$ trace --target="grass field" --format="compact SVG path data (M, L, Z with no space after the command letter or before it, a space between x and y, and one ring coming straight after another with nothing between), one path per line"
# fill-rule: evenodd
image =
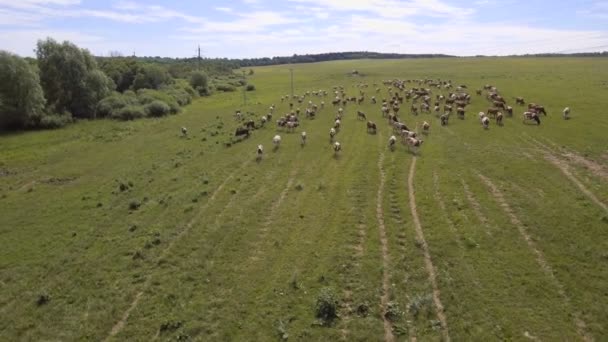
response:
M0 144L0 341L130 340L135 341L188 339L204 341L341 340L353 341L402 340L607 340L608 332L608 59L543 59L453 59L376 61L349 61L257 68L249 80L258 91L247 93L249 106L242 106L243 93L225 93L197 100L180 115L157 120L81 122L61 130L1 135ZM346 105L343 127L337 136L344 150L335 158L327 136L335 114L330 97L311 101L328 103L315 120L302 119L301 130L308 132L308 144L301 148L299 133L280 132L283 144L273 153L271 139L277 133L274 123L254 132L249 139L226 148L237 125L232 116L236 109L255 112L258 119L275 102L275 118L289 109L279 98L290 92L289 66L294 68L295 94L344 84L348 95L358 96L357 83L369 83L368 99L374 91L371 84L394 78L440 78L467 85L474 98L464 121L454 118L443 128L433 114L410 115L408 103L401 107L401 118L412 127L427 119L432 127L416 157L400 144L393 153L386 146L392 131L380 114L380 104ZM488 108L488 102L473 91L488 83L497 86L517 112L501 126L482 130L475 114ZM332 289L338 300L339 317L329 326L321 326L315 316L315 301L324 287ZM544 105L548 111L540 126L522 124L523 107L513 105L515 95ZM366 134L365 122L355 118L359 108L378 124L378 134ZM255 162L255 148L262 143L266 152L261 162ZM561 111L566 106L572 107L572 120L562 120ZM180 126L188 127L188 138L181 137ZM378 98L386 97L387 89L383 86ZM348 76L356 68L363 76Z

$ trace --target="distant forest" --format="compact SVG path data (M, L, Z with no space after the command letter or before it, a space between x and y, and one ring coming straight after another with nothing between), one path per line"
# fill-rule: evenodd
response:
M258 58L235 59L221 58L201 58L201 68L209 73L213 74L214 72L223 73L231 69L242 67L262 66L297 63L310 63L340 60L371 59L399 59L422 58L469 58L443 54L414 54L382 53L362 51L357 51L353 52L339 52L315 54L311 54L287 56L281 56ZM567 54L551 53L517 55L511 55L506 57L608 57L608 51L602 52L576 53ZM197 58L190 58L180 59L157 57L136 57L142 61L160 63L173 64L177 61L191 64L197 62ZM476 57L497 57L495 56L477 55Z

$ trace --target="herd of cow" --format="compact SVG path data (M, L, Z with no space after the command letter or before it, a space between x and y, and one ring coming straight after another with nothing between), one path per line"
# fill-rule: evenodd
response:
M431 114L431 107L441 125L448 125L450 117L455 109L456 117L463 120L473 97L467 91L467 85L460 85L454 88L451 81L426 79L418 80L397 80L383 81L389 96L381 100L381 113L393 130L393 135L389 137L388 145L390 149L394 149L399 139L414 154L423 142L416 131L409 128L398 116L403 102L411 102L410 110L412 115L423 113ZM290 111L276 120L277 129L293 133L300 125L300 117L304 114L306 119L313 120L325 106L325 99L329 94L327 90L306 91L303 95L286 95L281 97L281 103L288 101ZM343 86L334 86L332 104L336 111L333 123L329 130L329 140L336 155L343 147L335 139L341 128L346 106L350 103L361 105L367 100L369 84L361 83L356 85L358 89L358 96L348 96ZM487 85L475 91L478 97L484 95L490 105L485 112L479 112L478 117L482 127L488 130L492 118L498 126L502 126L504 116L512 117L514 110L495 86ZM242 125L235 130L235 137L249 137L252 130L263 127L272 120L276 107L273 103L266 115L262 116L258 124L251 118ZM522 116L524 123L533 122L540 126L540 115L547 115L546 107L535 103L529 103ZM357 110L357 120L366 121L367 132L374 135L377 130L377 124L369 119L363 111ZM374 82L375 95L368 97L372 105L379 102L375 96L381 93L381 88ZM277 135L272 139L275 150L280 146L281 136ZM523 97L516 97L515 104L521 106L527 105ZM428 133L431 125L425 120L422 125L423 133ZM264 150L263 145L258 145L257 150L258 159L262 158ZM240 122L244 120L241 111L235 111L235 119ZM307 132L301 132L301 146L306 144ZM566 107L563 111L564 120L569 118L570 108ZM447 95L439 94L432 96L435 89L447 92ZM299 106L303 106L306 100L305 108L302 112ZM313 101L315 97L319 99L318 105ZM298 105L293 104L296 100Z

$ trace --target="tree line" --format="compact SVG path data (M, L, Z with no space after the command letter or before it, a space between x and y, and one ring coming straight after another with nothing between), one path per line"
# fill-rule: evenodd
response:
M0 51L0 130L9 130L35 128L54 128L61 127L77 119L94 119L105 118L129 120L145 117L157 117L177 113L195 97L211 95L213 91L233 91L247 83L242 76L234 74L233 69L239 66L233 62L201 60L123 57L94 57L87 49L82 49L68 41L58 42L51 38L37 42L35 58L23 58L6 51ZM256 89L252 85L248 85L247 90Z

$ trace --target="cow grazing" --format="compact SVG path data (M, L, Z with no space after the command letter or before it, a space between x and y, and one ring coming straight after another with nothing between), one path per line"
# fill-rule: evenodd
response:
M338 120L335 120L334 124L334 128L337 130L339 130L341 125L341 120L337 119Z
M448 125L449 117L450 114L448 113L444 113L444 114L440 116L440 122L442 126L444 126Z
M358 111L357 114L357 118L361 120L365 120L367 119L365 113L361 111Z
M336 134L337 134L337 130L336 132L335 128L331 128L329 133L330 137L330 143L334 141L333 140Z
M495 118L499 111L497 108L488 108L487 111L487 116L493 116Z
M294 132L296 127L300 126L299 125L299 122L295 121L288 121L285 125L288 131Z
M240 127L236 129L235 134L236 137L242 136L249 137L250 135L250 130L246 128L242 127Z
M570 107L565 107L563 111L563 117L565 120L569 119L570 109Z
M419 149L423 142L423 140L422 139L418 139L414 137L408 137L406 140L406 144L408 145L408 149L413 153L416 154L418 149Z
M496 123L498 126L502 126L503 124L503 114L502 112L498 112L496 116Z
M428 134L430 129L430 124L428 122L424 121L422 125L423 131L423 133Z
M306 143L307 139L307 134L304 130L301 134L301 144L303 147Z
M520 105L524 105L525 103L525 101L523 97L516 97L516 104Z
M465 109L462 107L458 107L456 111L457 113L458 118L463 119L465 118Z
M281 136L279 135L275 135L272 140L274 147L275 152L280 146L281 140Z
M509 117L512 117L513 115L513 108L511 106L507 106L506 109L506 111Z
M536 125L540 125L541 123L540 119L537 113L535 112L527 111L523 113L523 122L526 123L526 121L531 120L535 121L538 124Z
M341 145L340 143L336 141L333 145L334 154L337 155L337 153L341 151Z
M389 139L388 144L390 150L393 151L395 147L397 139L393 134Z
M488 117L484 115L480 119L482 126L485 129L489 129L490 120L489 117Z
M367 132L370 133L375 134L377 128L375 123L371 121L368 121L367 124Z
M181 130L182 136L187 136L187 128L185 127L181 127Z

